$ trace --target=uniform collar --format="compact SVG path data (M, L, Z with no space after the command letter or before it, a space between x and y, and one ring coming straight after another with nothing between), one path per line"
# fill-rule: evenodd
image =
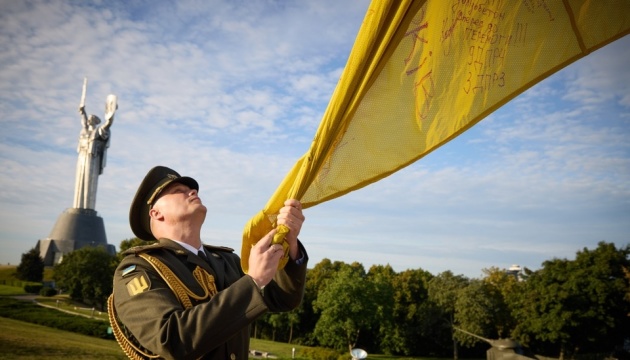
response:
M190 244L179 241L178 240L170 239L171 240L187 250L196 255L200 251L204 251L203 248L204 250L203 244L197 249L196 249L192 246Z

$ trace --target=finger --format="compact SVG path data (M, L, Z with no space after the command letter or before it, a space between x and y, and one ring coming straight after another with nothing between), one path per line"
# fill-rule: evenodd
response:
M271 242L273 238L277 231L276 229L272 229L270 232L261 239L260 239L256 245L261 247L261 248L265 250L268 249L271 244Z
M296 219L303 220L305 219L304 214L303 216L302 210L296 208L292 206L285 206L279 210L279 218L286 217L292 217Z
M269 249L273 254L280 252L282 252L283 249L282 245L278 244L272 244Z
M291 217L283 217L281 218L279 217L276 224L285 226L289 231L289 233L299 230L301 227L301 222L302 221L297 218Z
M278 244L271 245L273 249L271 249L273 257L274 256L278 256L276 257L281 258L284 254L284 250L283 246Z
M282 252L277 252L270 254L270 255L268 259L270 268L275 269L277 269L279 263L282 258Z
M291 225L294 227L300 227L306 218L300 213L289 213L287 214L283 214L279 215L278 220L287 225Z
M284 202L284 203L285 206L289 206L294 208L300 211L302 210L302 206L301 202L295 199L289 199Z

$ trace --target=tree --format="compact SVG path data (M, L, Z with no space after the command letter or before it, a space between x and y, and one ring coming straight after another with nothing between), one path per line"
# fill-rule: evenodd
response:
M493 327L493 331L487 335L491 337L496 336L502 338L512 337L512 333L518 322L513 316L515 308L517 307L524 291L525 283L519 279L527 278L526 276L518 277L508 274L506 270L494 267L489 269L482 270L486 276L483 280L484 284L488 287L488 294L494 298L493 302L496 309L492 317ZM530 272L526 267L525 272Z
M373 265L368 272L367 276L367 280L371 283L374 293L372 300L376 306L376 311L372 316L376 325L372 331L373 339L372 343L376 350L382 353L392 354L398 351L399 347L399 340L396 335L395 329L400 325L395 323L394 314L394 280L396 273L390 265L383 266L381 265Z
M100 310L105 310L106 301L108 297L112 292L113 276L118 261L116 256L112 256L102 247L85 247L74 251L64 256L63 261L54 267L54 277L60 288L69 293L71 298L77 301L81 301L98 306Z
M294 327L299 324L300 317L299 316L298 312L294 310L295 311L286 312L284 313L287 319L287 321L289 325L289 332L288 343L291 344L293 340Z
M500 300L492 294L489 285L478 279L472 279L466 287L462 288L457 297L455 307L455 322L459 328L483 337L489 338L494 337L493 330L493 325L495 321L496 312L501 311ZM462 332L455 332L455 337L459 342L459 344L470 347L481 341L477 338L473 337Z
M554 259L543 263L543 268L533 273L526 282L526 291L516 316L523 321L514 329L519 341L532 344L549 352L555 348L553 355L558 355L562 358L574 356L577 352L598 352L609 351L618 345L622 345L630 325L630 319L627 315L630 310L630 305L625 298L630 286L623 270L629 266L630 245L617 249L614 244L601 242L595 250L584 249L578 252L574 261L563 259Z
M345 346L349 351L357 345L362 330L370 329L374 323L372 318L376 312L376 304L371 300L374 293L370 283L366 279L365 269L358 262L351 265L345 265L326 283L313 305L316 311L321 313L314 330L315 336L321 345L329 346L342 351Z
M456 303L462 289L468 285L469 281L466 277L459 275L455 276L451 271L446 271L433 278L429 281L428 291L430 300L440 307L443 312L443 324L451 331L451 335L453 347L453 356L455 360L459 358L456 338L454 332Z
M37 249L33 248L27 252L22 254L21 261L16 270L16 277L21 280L35 282L41 282L43 279L43 275L45 264Z
M272 336L271 340L276 342L276 330L284 326L284 322L283 313L270 313L268 317L267 318L267 322L271 325L272 331Z
M272 332L271 339L273 341L287 341L287 343L292 343L293 331L294 326L299 323L299 314L294 310L289 312L269 313L262 318L266 325L270 327Z
M319 293L324 289L326 282L330 280L339 270L345 263L338 261L333 262L326 257L311 269L307 270L306 278L305 291L304 297L299 307L295 310L299 317L299 329L296 338L300 338L300 342L305 345L314 346L318 345L314 335L314 329L319 319L319 313L315 310L313 305Z
M394 305L393 314L395 326L394 335L395 352L408 356L413 355L436 356L440 353L439 341L442 325L442 314L434 303L429 301L428 290L428 284L433 275L426 271L419 269L417 270L407 270L400 273L393 279L394 297Z

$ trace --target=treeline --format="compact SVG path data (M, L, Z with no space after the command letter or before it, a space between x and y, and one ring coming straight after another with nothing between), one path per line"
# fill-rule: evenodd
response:
M596 248L578 251L574 260L556 259L545 261L538 271L525 270L520 278L504 269L492 268L483 270L484 276L479 279L456 275L449 271L434 275L422 269L395 272L390 265L372 266L367 272L361 263L347 263L325 259L308 270L305 295L299 308L289 313L268 313L251 326L252 337L297 344L335 349L344 353L357 346L371 353L429 357L483 357L490 344L456 329L461 329L487 339L512 338L541 356L573 358L582 354L597 354L598 358L611 356L628 358L627 346L630 341L630 245L618 248L612 243L600 242ZM66 255L63 262L55 267L54 276L57 286L74 299L94 304L102 310L111 291L113 272L122 255L110 256L102 249L86 247ZM137 238L122 241L120 253L130 247L146 243Z
M483 279L471 279L448 271L435 275L421 269L396 272L388 265L372 266L367 272L360 263L349 264L325 259L308 271L305 296L300 308L290 313L267 314L252 326L252 336L312 346L323 346L346 351L356 346L369 352L411 356L482 356L491 345L456 329L462 329L488 339L511 338L538 354L551 357L572 358L581 354L598 354L602 357L628 355L626 347L630 341L630 249L628 245L618 249L614 244L601 242L596 249L578 251L575 260L554 259L544 262L541 269L534 271L525 270L522 278L499 268L485 269Z

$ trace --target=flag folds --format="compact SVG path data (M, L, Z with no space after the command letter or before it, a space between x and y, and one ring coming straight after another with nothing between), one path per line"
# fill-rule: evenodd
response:
M411 164L454 138L533 85L576 60L605 45L630 33L630 0L525 0L517 2L502 0L373 0L368 9L345 67L309 149L295 164L262 210L247 223L244 230L241 253L243 270L247 273L250 248L274 227L277 214L287 198L299 199L305 208L333 199L377 181ZM284 229L280 229L273 243L282 243Z

